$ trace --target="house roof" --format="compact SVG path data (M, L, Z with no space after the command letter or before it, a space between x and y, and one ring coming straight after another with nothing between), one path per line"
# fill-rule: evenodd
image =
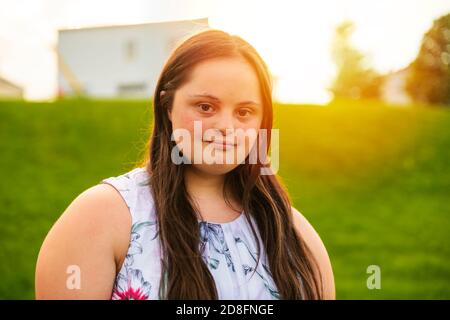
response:
M204 24L204 23L208 24L208 17L201 17L203 18L191 19L172 20L158 21L146 22L142 23L120 24L99 25L95 25L79 27L74 27L62 28L58 29L58 32L66 32L84 30L96 30L100 29L130 27L142 26L160 24L170 24L184 22L191 22Z
M0 77L0 84L5 84L9 86L14 87L20 90L22 90L22 87L6 79L1 76Z

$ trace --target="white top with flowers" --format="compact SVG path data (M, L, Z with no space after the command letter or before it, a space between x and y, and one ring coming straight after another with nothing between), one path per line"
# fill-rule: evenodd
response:
M268 267L266 254L258 231L258 238L261 248L261 257L257 266L257 246L248 221L243 213L237 219L226 223L213 223L199 220L200 236L200 241L204 246L202 256L210 271L215 281L219 299L280 299L279 294L275 285ZM150 177L145 168L137 168L118 176L104 179L99 183L106 183L114 187L121 195L129 209L132 221L131 234L128 251L123 264L115 280L111 299L162 299L159 295L159 288L161 273L161 248L158 233L158 226L154 203L151 193Z

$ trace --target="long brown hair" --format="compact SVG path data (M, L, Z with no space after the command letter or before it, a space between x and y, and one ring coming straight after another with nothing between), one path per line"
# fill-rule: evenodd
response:
M191 69L199 63L212 58L225 57L236 57L243 58L252 66L258 77L263 101L263 117L261 129L267 129L268 136L267 154L269 150L273 115L272 104L272 80L266 64L254 48L239 36L229 34L221 30L210 29L191 35L174 49L164 65L156 86L153 99L154 122L152 135L147 145L149 151L144 158L143 163L151 177L151 190L154 200L158 223L158 228L162 249L160 295L160 299L219 299L213 277L203 259L200 250L200 235L196 207L185 186L184 175L185 166L190 164L176 164L171 161L171 151L175 144L171 139L172 125L168 117L168 111L172 105L175 91L189 79ZM262 166L261 159L256 163L250 164L247 160L226 174L223 192L225 200L229 199L228 189L243 206L245 218L249 221L254 237L258 239L255 227L258 230L268 259L269 272L277 287L279 299L322 299L323 291L319 268L308 247L294 228L291 203L287 192L275 175L261 175L260 170ZM256 240L258 261L260 256L261 248ZM251 222L250 215L256 220L256 227ZM161 91L166 91L164 95L160 96Z

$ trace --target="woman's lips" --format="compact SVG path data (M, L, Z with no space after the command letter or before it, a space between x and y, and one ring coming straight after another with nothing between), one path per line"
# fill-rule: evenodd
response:
M224 141L214 140L210 141L206 140L203 140L203 142L211 144L213 144L214 148L224 150L228 150L232 148L237 146L237 144L231 143Z

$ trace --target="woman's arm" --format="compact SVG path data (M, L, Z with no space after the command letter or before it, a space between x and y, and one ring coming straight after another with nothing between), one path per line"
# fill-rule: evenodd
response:
M322 280L324 288L324 299L330 300L335 299L335 289L334 278L331 263L326 249L321 239L315 230L312 226L307 220L299 211L292 207L293 215L293 219L295 228L312 252L314 256L318 263L322 277Z
M129 210L121 196L113 187L106 184L99 184L84 191L71 203L50 230L42 245L37 261L35 279L35 289L36 299L110 299L116 274L127 252L130 237L131 221Z

